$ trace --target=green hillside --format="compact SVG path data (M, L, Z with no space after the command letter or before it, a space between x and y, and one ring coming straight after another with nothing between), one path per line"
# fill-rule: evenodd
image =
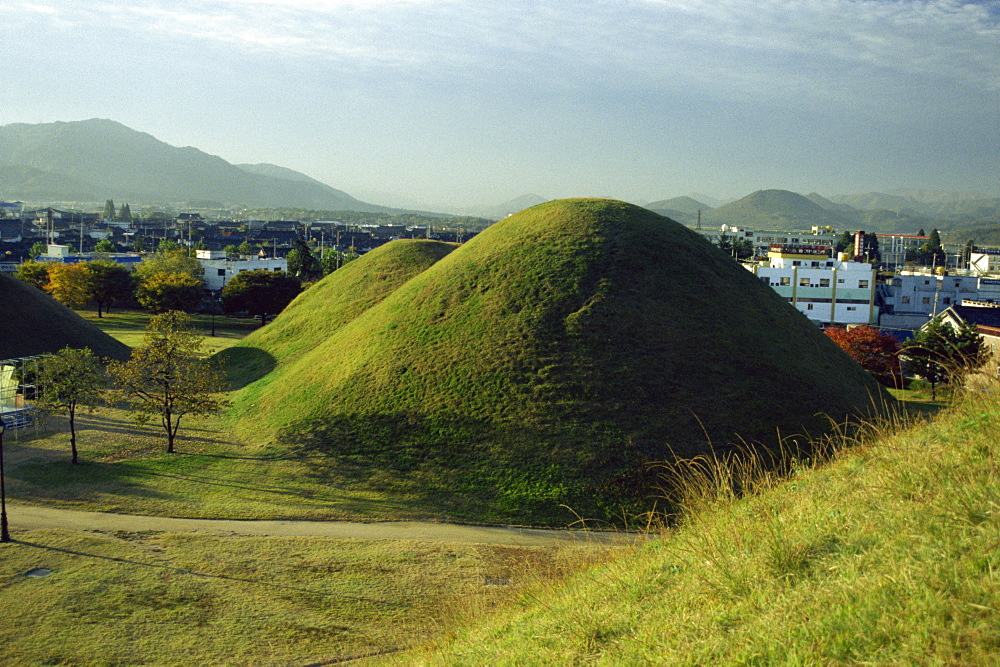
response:
M90 348L98 357L124 360L130 353L130 349L45 293L14 278L0 274L0 360L56 352L67 346L78 348Z
M690 496L691 510L682 525L659 536L631 556L592 569L559 586L540 587L521 596L521 602L454 633L455 639L433 651L395 656L392 664L617 665L995 665L1000 652L1000 515L997 511L1000 400L996 385L990 393L975 395L934 421L900 429L888 428L859 447L842 451L832 463L802 467L788 481L776 481L741 499L704 487Z
M468 242L329 335L303 334L306 344L290 339L283 345L313 348L238 392L231 415L238 432L300 452L326 456L326 466L349 467L369 483L404 484L408 492L440 499L446 515L492 521L565 521L564 503L591 515L621 516L621 504L637 509L648 492L643 466L649 462L706 451L708 439L719 449L741 440L774 444L777 436L823 429L827 419L865 411L882 398L880 387L799 313L699 235L647 210L616 201L583 199L548 202L507 218ZM296 307L269 325L282 332ZM320 321L326 315L314 299L310 313ZM354 264L361 272L367 256Z

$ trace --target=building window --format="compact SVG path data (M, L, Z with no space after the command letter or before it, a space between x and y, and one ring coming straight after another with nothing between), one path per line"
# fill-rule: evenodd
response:
M929 304L930 302L930 297L923 297L921 301L923 305L924 304Z
M830 287L830 279L820 279L819 287Z
M949 297L945 297L942 302L946 305L950 304L951 301Z
M807 310L811 310L813 309L813 305L812 303L808 303L807 306Z
M217 271L217 275L220 276L225 276L226 274L226 269L218 269Z
M868 288L869 286L869 281L867 280L859 280L858 287L861 288Z
M799 286L802 287L809 287L810 285L810 279L808 278L800 278L799 282Z
M792 264L794 266L800 266L800 262L798 261L793 261Z
M790 278L788 277L781 277L780 280L780 284L783 286L789 286L790 284Z
M848 311L856 311L857 309L857 307L853 306L850 306L846 307L847 312Z
M845 281L845 279L841 279L843 278L837 280L838 284L843 284Z
M901 299L901 303L905 304L909 304L910 302L910 297L908 296L903 296Z

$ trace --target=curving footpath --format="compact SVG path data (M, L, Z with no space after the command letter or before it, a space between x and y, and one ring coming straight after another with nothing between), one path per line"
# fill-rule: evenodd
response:
M339 539L428 541L432 542L500 544L515 546L544 546L574 544L599 546L633 544L644 536L634 533L479 526L413 521L402 521L367 523L338 521L266 520L241 521L237 520L180 518L118 514L24 505L8 504L8 512L11 532L15 540L17 530L52 529L99 532L128 531L132 532L149 530L176 533L196 533L237 536L313 537Z

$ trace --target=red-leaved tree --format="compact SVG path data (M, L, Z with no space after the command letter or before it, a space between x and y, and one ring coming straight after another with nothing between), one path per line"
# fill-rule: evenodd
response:
M880 332L866 325L848 329L841 327L827 327L824 333L864 368L873 374L879 382L899 389L902 385L902 377L898 355L899 347L897 340L890 334Z

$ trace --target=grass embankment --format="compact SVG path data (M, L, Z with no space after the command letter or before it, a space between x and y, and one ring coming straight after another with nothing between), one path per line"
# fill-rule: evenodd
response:
M817 430L827 425L820 412L837 419L891 401L853 361L770 289L697 234L647 210L616 201L587 199L552 202L525 210L493 226L392 290L379 290L380 300L345 317L342 302L320 294L338 295L339 270L316 285L260 333L258 350L276 369L235 393L231 415L237 435L248 441L272 443L323 463L317 474L354 475L376 490L388 480L461 521L561 523L567 504L587 516L611 519L648 510L645 464L740 441L775 443L775 435ZM370 253L341 270L363 272L380 256ZM248 340L221 356L233 358L257 344ZM322 329L328 316L335 326Z
M516 548L490 545L446 545L392 540L372 541L261 537L225 537L145 532L83 535L64 531L17 532L15 542L0 545L0 660L3 664L172 665L324 664L344 658L398 650L432 640L464 613L480 614L521 591L526 582L555 578L607 552L591 547Z
M800 467L790 478L743 499L693 482L684 523L633 555L573 577L564 585L536 588L511 609L454 634L456 638L436 652L406 655L403 664L776 664L880 663L994 664L1000 654L1000 484L1000 397L996 387L989 393L971 395L931 422L884 431L826 464Z

